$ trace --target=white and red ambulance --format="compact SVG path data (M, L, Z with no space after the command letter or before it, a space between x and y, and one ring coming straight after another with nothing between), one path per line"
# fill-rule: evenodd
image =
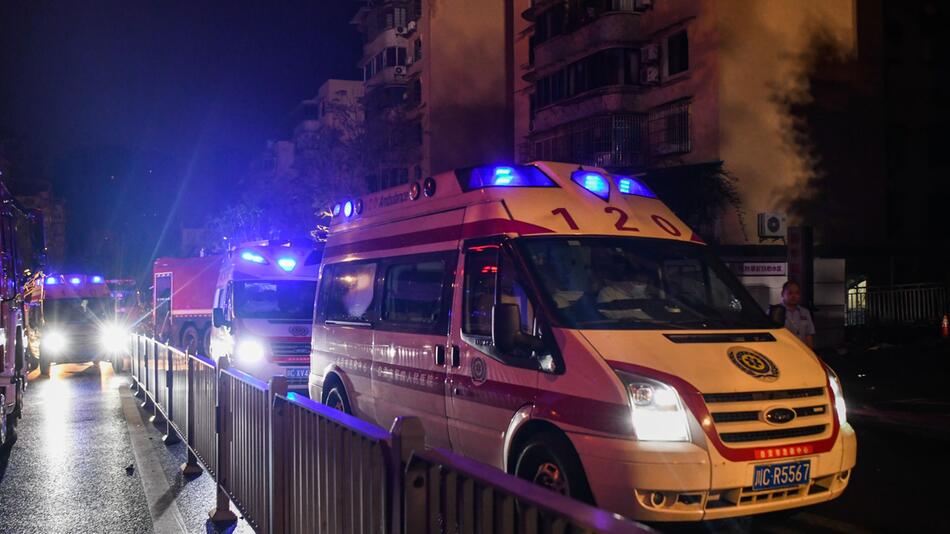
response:
M266 241L247 243L234 249L224 258L213 295L212 327L209 353L215 360L227 355L235 367L265 381L275 375L286 376L289 389L306 390L309 367L311 328L316 281L322 255L322 246L309 240L296 241Z
M317 293L309 384L311 397L387 427L400 414L421 418L429 445L451 449L553 489L630 517L654 521L705 520L788 509L834 499L846 488L856 457L856 437L848 424L840 384L831 370L787 330L776 327L703 242L635 177L610 175L601 169L561 163L537 162L529 165L480 167L447 173L336 206Z

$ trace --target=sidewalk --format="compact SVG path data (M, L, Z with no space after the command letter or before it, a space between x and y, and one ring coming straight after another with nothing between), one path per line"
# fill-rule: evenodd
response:
M946 386L950 378L950 342L933 336L909 340L899 344L882 343L863 347L849 347L841 351L822 354L823 359L839 374L846 395L849 419L859 424L876 426L916 434L924 434L931 438L950 440L950 389Z

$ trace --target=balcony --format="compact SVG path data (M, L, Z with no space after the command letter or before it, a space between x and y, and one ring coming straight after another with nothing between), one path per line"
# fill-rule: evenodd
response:
M619 47L639 47L644 41L640 28L640 18L638 13L617 11L603 13L591 21L568 33L562 34L535 45L533 69L542 72L551 70L601 49Z
M531 159L563 161L602 167L613 170L642 168L645 163L645 141L647 122L646 116L642 114L621 113L596 116L571 123L531 136Z

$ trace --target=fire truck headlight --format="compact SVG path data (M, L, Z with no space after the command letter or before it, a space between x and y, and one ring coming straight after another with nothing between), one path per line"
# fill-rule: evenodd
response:
M100 343L103 349L110 353L119 353L124 351L128 345L129 335L128 330L121 326L113 324L103 326L100 332Z
M245 339L238 343L236 351L236 356L239 362L250 364L256 363L264 359L265 353L265 348L262 342L254 339Z
M840 425L844 425L847 421L846 412L846 405L842 387L838 376L829 368L827 368L828 378L832 393L834 395L835 405L835 409L838 419Z
M633 428L637 439L643 441L683 442L690 440L689 424L686 410L680 397L675 389L660 381L624 372L616 372L627 389L631 408Z
M66 336L63 332L54 329L46 332L45 333L41 341L41 348L50 352L50 353L57 354L64 352L68 344L68 340Z

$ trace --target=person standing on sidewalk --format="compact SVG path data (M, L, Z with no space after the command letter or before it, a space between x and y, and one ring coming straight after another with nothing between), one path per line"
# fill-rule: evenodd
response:
M801 287L799 283L793 280L789 280L782 286L782 305L785 309L785 327L789 330L811 348L814 348L814 338L816 331L810 312L805 308L800 305L801 301Z

